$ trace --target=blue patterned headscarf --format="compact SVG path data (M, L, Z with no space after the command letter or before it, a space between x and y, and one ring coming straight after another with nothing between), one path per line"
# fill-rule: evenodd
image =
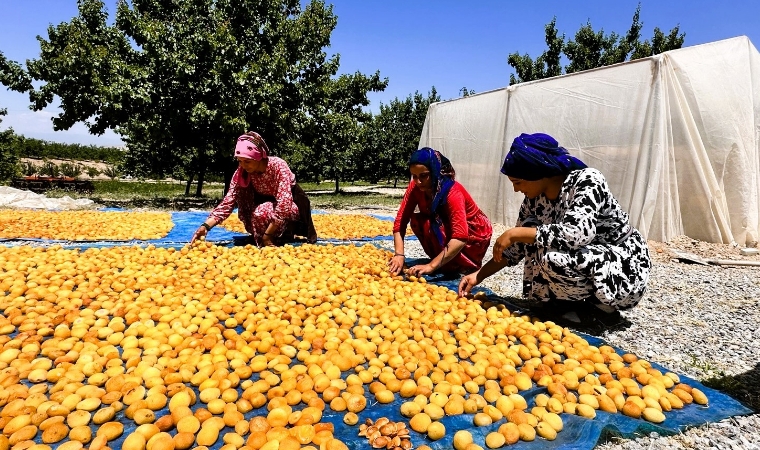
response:
M430 172L432 185L434 190L431 208L433 215L431 219L431 227L436 234L441 245L444 246L443 235L441 230L443 225L438 213L438 209L446 202L449 192L455 181L455 172L449 160L438 151L428 147L416 150L411 156L408 165L419 164L426 166Z
M541 133L531 134L523 134L515 138L500 171L507 176L529 181L534 181L559 175L565 175L574 170L586 168L586 164L569 154L565 148L559 146L557 141L549 135Z

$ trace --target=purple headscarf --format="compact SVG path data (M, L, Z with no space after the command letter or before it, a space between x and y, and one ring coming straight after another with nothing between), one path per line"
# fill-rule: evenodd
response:
M549 135L541 133L531 134L523 134L515 138L502 166L501 171L504 175L511 177L529 181L534 181L559 175L565 175L574 170L586 168L586 164L569 154L565 148L559 146L557 141Z
M420 164L426 166L430 172L432 185L434 191L431 208L433 216L430 219L431 223L431 227L434 231L441 245L444 246L442 230L443 225L437 211L446 201L450 190L454 184L455 180L455 172L449 160L438 151L428 147L416 150L411 156L408 165Z

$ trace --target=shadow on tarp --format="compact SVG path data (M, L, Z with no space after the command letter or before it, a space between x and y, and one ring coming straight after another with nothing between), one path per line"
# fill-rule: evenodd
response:
M702 382L707 386L725 392L752 408L756 411L760 411L760 363L756 363L754 367L748 371L734 375L728 375L720 374L710 377Z

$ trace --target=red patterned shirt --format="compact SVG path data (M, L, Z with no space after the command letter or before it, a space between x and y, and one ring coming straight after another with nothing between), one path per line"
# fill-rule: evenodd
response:
M223 222L232 212L236 204L238 208L238 216L248 232L253 235L258 235L254 221L254 214L257 206L272 199L262 199L262 196L274 197L274 206L271 216L271 221L276 224L278 229L282 229L285 222L298 220L299 216L298 208L293 201L291 187L296 184L295 177L286 162L279 157L269 156L265 172L261 174L245 174L242 168L238 168L232 178L229 190L220 204L208 215L218 223ZM248 185L244 187L239 183L240 177L247 177L249 181ZM267 224L263 224L264 230Z
M490 240L492 231L491 223L485 215L479 208L465 188L459 182L455 182L449 192L447 199L439 210L441 219L445 230L444 234L450 239L452 238L460 240L466 243L484 240ZM398 211L394 224L393 231L404 233L417 206L424 215L431 216L431 205L432 201L428 199L423 191L417 187L413 180L408 187Z

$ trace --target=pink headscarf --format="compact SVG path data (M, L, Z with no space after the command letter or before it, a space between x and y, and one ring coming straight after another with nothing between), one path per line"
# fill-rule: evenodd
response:
M267 156L269 151L267 146L262 137L258 133L250 132L251 133L242 135L237 139L237 143L235 149L234 156L239 157L246 158L258 161L268 157Z
M237 141L234 153L235 158L239 157L246 158L258 161L268 157L269 149L262 137L258 133L250 132L247 134L241 135ZM247 187L250 182L250 175L240 167L236 172L234 179L236 183L243 187Z

